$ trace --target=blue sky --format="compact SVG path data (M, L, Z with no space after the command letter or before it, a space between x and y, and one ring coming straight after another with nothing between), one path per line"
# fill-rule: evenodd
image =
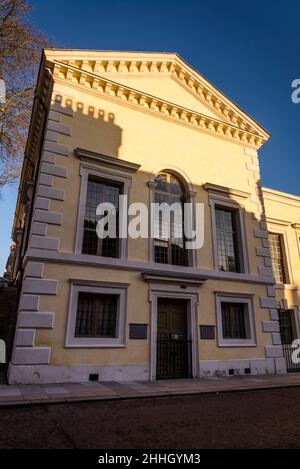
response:
M284 1L254 0L250 2L232 1L187 0L183 1L169 0L102 0L85 2L72 0L32 0L34 9L32 20L38 28L53 38L60 48L107 49L157 51L173 51L178 53L273 134L271 139L260 151L263 185L300 195L299 175L300 171L300 160L298 138L300 131L300 104L291 103L292 80L300 77L300 48L299 33L300 1ZM0 275L4 268L10 242L10 235L17 189L11 187L3 191L0 203Z

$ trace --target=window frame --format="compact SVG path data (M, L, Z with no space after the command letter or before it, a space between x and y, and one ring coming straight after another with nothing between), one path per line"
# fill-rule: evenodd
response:
M218 345L220 347L257 347L256 333L254 313L253 305L252 296L244 295L233 294L217 293L216 296L217 329ZM225 338L223 334L222 307L222 303L239 303L247 305L248 323L248 328L249 338L241 339L243 338L232 339L234 338Z
M239 239L239 231L240 229L238 219L237 211L226 208L222 206L215 205L216 237L217 260L218 266L218 270L222 272L229 272L240 273L242 264L240 258ZM219 256L218 239L217 233L219 228L217 226L217 211L225 213L231 213L232 227L229 233L232 233L233 241L234 259L236 270L221 270L219 266L220 262ZM225 252L227 255L228 245L226 244L226 240L224 240ZM223 228L223 233L227 234L229 231ZM228 264L228 257L225 258L226 264Z
M118 182L111 180L113 179L107 180L106 178L100 177L90 174L89 173L87 180L87 184L86 201L85 210L87 206L87 201L88 187L89 181L93 179L97 183L105 185L107 187L111 187L118 188L119 192L119 196L123 195L124 185L122 182ZM94 254L83 252L84 242L85 226L84 228L85 220L85 214L84 212L83 227L82 240L81 253L82 255L95 256L102 258L106 258L117 259L121 257L121 238L119 237L120 229L117 219L117 233L116 244L117 242L116 249L116 256L108 256L101 254ZM98 245L103 243L103 239L98 239ZM119 208L118 206L117 216L119 216Z
M244 215L244 207L241 207L240 204L234 201L230 201L224 197L213 195L209 195L209 203L211 210L212 235L214 267L215 271L229 275L249 274L249 266L247 242ZM216 213L216 207L222 209L224 206L224 210L230 210L236 212L237 246L237 256L239 263L239 272L223 271L219 270L218 252L217 245Z
M283 288L284 285L289 285L293 284L292 272L290 259L288 247L288 242L287 235L286 231L273 226L268 223L268 234L275 234L280 236L281 247L282 257L284 272L284 282L276 282L276 286ZM270 251L270 257L271 255L271 249ZM273 263L272 268L273 270ZM269 242L269 236L268 239Z
M170 262L172 259L172 237L165 239L155 238L153 239L154 245L154 257L155 263L160 264L185 267L188 263L188 252L185 246L186 242L184 235L184 205L186 197L185 196L185 189L181 181L175 175L170 172L166 171L161 171L156 175L154 179L154 183L156 186L154 189L154 198L156 204L156 198L157 194L170 198L172 197L172 193L170 192L157 189L157 185L156 178L161 175L167 177L167 183L169 183L168 179L172 177L174 178L180 187L182 193L181 197L177 195L175 200L169 204L180 203L182 211L182 217L181 224L182 222L183 244L184 255L186 263L182 264L177 264ZM165 244L166 249L167 253L168 262L158 262L156 259L156 247L159 246L159 243ZM158 221L155 218L154 222Z
M294 308L290 308L285 310L280 309L278 310L280 331L281 341L283 345L290 345L297 337L297 328L296 321L295 312ZM284 332L283 334L283 327L281 314L285 314L290 317L289 318L289 324L290 332L292 336L291 340L287 342L283 341Z
M103 256L95 254L86 254L82 252L84 229L84 221L87 197L87 192L88 180L91 175L106 183L112 183L112 185L120 185L120 195L127 195L127 203L129 204L131 181L131 177L126 177L126 174L117 173L111 169L105 168L100 168L94 165L82 163L80 169L81 182L79 204L77 220L77 226L75 242L75 254L96 258L107 259L126 259L128 255L128 237L118 237L118 255L114 257ZM127 233L127 226L119 226L119 234L126 230ZM128 214L128 207L126 207L127 212Z
M151 207L151 203L155 203L155 197L156 185L155 178L158 174L163 173L167 173L173 176L178 179L181 184L183 188L184 194L184 202L192 204L192 219L191 221L193 229L195 228L195 207L194 200L197 194L197 192L193 190L193 187L187 175L183 173L180 169L171 165L161 165L152 172L151 177L147 184L149 188L149 207ZM187 261L185 266L169 264L157 263L155 260L155 240L151 237L149 237L149 262L152 264L170 266L175 266L176 268L195 267L197 266L197 249L190 249L186 250L186 259ZM150 209L149 211L149 223L151 223Z
M284 238L282 234L271 231L268 231L268 236L272 266L276 283L281 284L288 284L287 279L288 279L285 259L284 242ZM282 281L278 281L278 279L276 278L273 261L274 257L272 257L272 252L271 245L270 236L276 236L276 237L278 241L278 245L280 254L280 258L276 257L276 260L280 262L280 267L282 279Z
M127 218L128 208L130 200L130 191L132 183L132 176L139 170L141 165L118 158L76 147L73 154L80 160L80 191L77 214L77 224L74 245L74 254L84 260L97 259L117 259L100 256L82 254L83 231L87 191L87 183L89 175L93 175L106 180L123 184L123 195L127 196L127 201L128 205L124 211L119 228L119 232L121 236L119 240L119 260L126 260L128 256Z
M126 334L127 312L127 296L128 284L113 283L107 282L97 282L77 280L71 280L68 317L66 336L65 347L70 348L89 348L112 347L126 347ZM116 337L75 337L77 315L78 297L80 292L89 293L115 295L118 297L117 306L116 329Z

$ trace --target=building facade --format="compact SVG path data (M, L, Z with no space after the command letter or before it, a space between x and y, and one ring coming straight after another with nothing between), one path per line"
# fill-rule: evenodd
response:
M20 293L15 339L8 375L10 383L75 382L110 380L141 380L240 374L284 373L289 369L283 343L299 337L300 233L300 198L261 187L258 150L269 137L269 133L176 54L107 51L45 50L41 62L22 174L12 237L16 244L11 271ZM186 239L163 235L164 226L158 217L159 235L155 237L126 238L128 219L120 217L115 238L98 239L96 232L98 203L113 202L119 215L119 196L127 196L128 206L142 202L148 208L152 202L191 203L193 227L196 221L196 204L204 206L204 245L196 249L187 249ZM170 223L183 225L184 214Z

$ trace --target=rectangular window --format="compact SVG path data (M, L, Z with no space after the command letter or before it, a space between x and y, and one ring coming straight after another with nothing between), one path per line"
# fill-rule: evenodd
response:
M273 233L269 233L269 240L271 256L273 269L277 284L278 283L286 283L286 279L284 265L282 245L283 242L281 234Z
M247 304L243 303L237 303L221 302L222 321L223 337L225 339L248 339L249 327L248 321L249 319Z
M236 211L217 207L215 210L216 228L217 253L218 265L218 269L222 271L233 272L240 272L240 267L239 263L238 250L237 225L237 215Z
M256 346L255 322L253 310L252 297L247 295L216 294L217 320L217 327L218 345L221 347L243 347Z
M78 292L78 299L76 321L75 337L86 337L115 338L117 333L116 330L117 322L118 300L118 295L88 293L86 292Z
M294 337L293 316L292 318L293 311L291 310L280 310L278 311L279 317L280 333L282 342L282 344L286 344L290 345L293 341L295 337Z
M122 283L103 282L78 280L73 279L71 282L67 328L65 346L70 347L98 348L107 347L124 347L126 342L127 306L127 294L128 284Z
M104 182L98 178L90 176L88 179L86 203L84 221L84 227L82 251L83 254L95 255L115 258L119 256L118 235L118 220L119 198L121 191L121 187L108 182ZM116 237L112 238L108 237L104 239L98 238L96 231L96 229L99 218L96 214L96 210L98 205L105 202L111 203L115 206L116 212Z

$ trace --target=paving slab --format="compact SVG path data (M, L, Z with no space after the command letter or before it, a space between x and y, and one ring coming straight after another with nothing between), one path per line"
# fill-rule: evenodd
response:
M18 388L22 393L25 392L41 392L44 390L43 385L35 384L20 384L19 386L18 384Z
M195 379L188 379L149 381L109 381L93 383L72 383L25 385L12 385L0 384L0 407L52 403L113 400L122 399L133 399L182 395L190 395L227 392L281 388L300 386L300 374L221 377L211 377Z
M37 391L31 391L27 390L29 391L22 391L21 394L25 399L32 398L32 397L35 398L35 397L38 398L43 397L47 398L48 396L48 394L44 391L43 390Z
M10 388L9 385L4 385L7 387L5 388L1 388L0 393L0 400L6 396L20 396L22 395L20 390L19 389L14 387L15 388Z

